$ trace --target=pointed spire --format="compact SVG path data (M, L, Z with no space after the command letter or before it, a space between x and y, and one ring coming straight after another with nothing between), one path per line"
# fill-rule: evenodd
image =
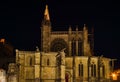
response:
M78 31L78 24L76 27L76 31Z
M86 30L86 25L85 23L83 29Z
M44 17L46 20L50 20L48 8L48 5L46 5L45 12L44 13Z
M69 27L69 31L72 31L72 29L70 25Z
M86 24L84 24L84 27L86 27Z

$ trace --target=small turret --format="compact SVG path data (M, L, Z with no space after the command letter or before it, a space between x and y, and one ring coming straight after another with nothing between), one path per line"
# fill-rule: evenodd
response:
M69 40L71 40L72 29L70 25L69 27L69 31L68 29L69 35Z
M69 32L68 30L69 34L69 55L70 57L72 53L72 49L71 46L72 48L71 42L72 44L71 40L72 38L71 37L72 33L72 29L70 25L69 27Z
M76 31L78 31L78 26L76 26Z
M83 37L85 42L88 42L88 28L87 30L86 24L84 24L83 31Z
M76 26L76 40L78 40L78 26Z
M84 24L83 31L83 55L86 56L91 56L92 55L91 52L90 45L88 41L88 30L86 26L86 24Z
M71 26L69 26L69 32L73 31L72 30Z

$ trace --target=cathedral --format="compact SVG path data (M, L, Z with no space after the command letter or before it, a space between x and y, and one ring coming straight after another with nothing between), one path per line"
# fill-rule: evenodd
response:
M78 30L78 27L76 27L76 30L72 30L72 29L71 25L67 31L52 31L52 28L49 14L48 7L49 6L46 6L44 14L44 17L41 24L41 51L37 46L35 51L24 51L17 49L16 50L16 62L9 65L8 72L8 78L9 78L8 82L109 82L110 80L111 67L110 64L111 60L112 59L101 56L94 56L93 52L94 46L93 34L88 32L88 27L84 24L83 28L82 30ZM11 77L9 76L14 76L16 81L10 80Z

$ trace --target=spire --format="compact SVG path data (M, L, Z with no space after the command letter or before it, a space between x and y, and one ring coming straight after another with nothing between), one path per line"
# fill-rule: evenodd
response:
M44 17L46 20L50 20L48 8L48 5L46 5L45 12L44 13Z
M86 24L84 24L84 27L86 27Z
M86 25L85 23L83 29L86 30L87 28L86 29Z
M76 31L78 31L78 26L76 26Z
M69 27L69 31L72 31L72 29L70 25Z

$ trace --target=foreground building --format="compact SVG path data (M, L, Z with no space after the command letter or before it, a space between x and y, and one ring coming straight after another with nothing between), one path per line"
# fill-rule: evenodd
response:
M13 72L15 73L18 80L16 81L21 82L96 82L100 81L101 82L109 82L110 80L110 74L111 70L110 63L111 59L100 56L94 56L93 53L93 47L94 43L93 38L93 34L89 34L86 25L84 25L83 29L79 31L77 26L75 32L74 30L73 32L71 27L69 27L68 31L53 31L52 32L50 19L48 11L48 7L46 6L45 12L44 14L44 18L42 22L41 33L41 52L37 46L36 51L23 51L16 49L16 61L15 66L17 70L18 67L18 72Z
M14 63L10 63L8 67L9 67L7 74L8 75L7 80L9 82L18 82L18 77L19 79L18 75L19 71L18 73L18 68L16 64Z
M22 51L16 50L16 64L19 65L19 82L54 82L98 82L98 80L101 80L101 82L109 82L110 78L110 59L108 58L102 57L90 56L92 57L87 56L83 56L65 57L65 53L62 51L58 53L56 52L51 52L47 53L38 51Z
M0 69L0 82L7 82L7 78L6 71L4 69Z

